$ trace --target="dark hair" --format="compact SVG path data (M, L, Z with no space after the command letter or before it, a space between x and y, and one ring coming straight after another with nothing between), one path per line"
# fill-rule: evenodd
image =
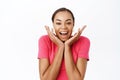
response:
M52 18L52 22L54 22L54 18L57 13L62 11L66 11L70 13L73 19L73 23L75 20L73 13L71 12L72 11L66 8L63 7L58 9L53 13Z

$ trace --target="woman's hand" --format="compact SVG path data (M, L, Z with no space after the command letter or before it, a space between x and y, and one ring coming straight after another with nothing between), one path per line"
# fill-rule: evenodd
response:
M86 25L84 25L81 30L80 28L79 28L77 33L73 34L75 35L73 36L69 39L66 41L65 40L65 45L70 46L76 41L80 38L79 37L83 31L86 27Z
M45 26L47 32L51 40L59 47L65 46L64 45L64 44L53 32L52 30L51 32L48 26Z

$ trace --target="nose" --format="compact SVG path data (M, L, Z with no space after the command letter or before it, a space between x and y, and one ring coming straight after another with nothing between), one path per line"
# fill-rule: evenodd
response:
M63 29L67 28L65 23L64 25L63 23L62 27Z

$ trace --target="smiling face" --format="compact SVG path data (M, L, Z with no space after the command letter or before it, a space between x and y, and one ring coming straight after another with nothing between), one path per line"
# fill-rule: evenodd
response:
M69 39L72 33L73 28L74 24L73 18L70 12L66 11L62 11L60 12L59 12L55 15L54 19L53 24L55 31L55 32L57 36L61 41L65 41Z

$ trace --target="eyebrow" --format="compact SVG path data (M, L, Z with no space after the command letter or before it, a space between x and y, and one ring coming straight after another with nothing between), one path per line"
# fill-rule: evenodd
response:
M71 21L71 19L67 19L66 21Z
M62 21L60 19L56 19L56 21ZM69 21L70 20L71 22L71 19L68 19L64 21Z
M60 19L56 19L56 21L62 21Z

